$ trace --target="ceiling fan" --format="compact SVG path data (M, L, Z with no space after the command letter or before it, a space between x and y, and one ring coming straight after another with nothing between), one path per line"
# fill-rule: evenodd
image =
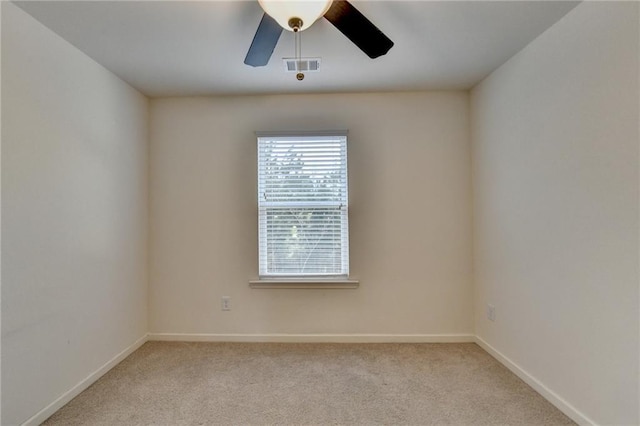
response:
M296 32L307 29L318 19L322 16L330 22L359 48L372 59L386 54L394 43L360 12L346 0L308 0L304 1L278 0L259 0L260 4L265 11L244 61L245 64L255 67L265 66L269 61L283 29Z

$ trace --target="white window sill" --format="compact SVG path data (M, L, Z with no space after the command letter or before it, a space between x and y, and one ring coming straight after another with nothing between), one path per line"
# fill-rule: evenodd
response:
M328 279L318 278L314 279L310 278L291 278L283 279L275 278L273 279L267 279L251 280L249 284L251 288L260 289L355 289L359 287L359 280L343 279Z

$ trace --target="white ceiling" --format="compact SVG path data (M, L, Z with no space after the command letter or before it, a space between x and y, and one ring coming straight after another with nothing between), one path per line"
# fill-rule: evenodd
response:
M571 1L350 1L396 44L388 54L374 60L370 59L327 21L322 19L302 33L302 56L321 57L321 72L308 73L304 81L298 82L293 74L284 72L282 58L294 56L293 33L284 31L267 67L254 68L244 65L243 61L262 15L258 1L29 1L14 2L38 20L146 95L153 96L289 93L469 89L557 21L579 2Z

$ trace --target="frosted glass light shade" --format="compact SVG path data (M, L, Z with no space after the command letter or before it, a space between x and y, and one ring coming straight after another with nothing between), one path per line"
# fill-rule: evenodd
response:
M257 0L265 12L278 22L278 24L288 31L293 31L289 24L290 18L300 18L303 23L300 31L307 29L318 19L324 15L331 5L332 0Z

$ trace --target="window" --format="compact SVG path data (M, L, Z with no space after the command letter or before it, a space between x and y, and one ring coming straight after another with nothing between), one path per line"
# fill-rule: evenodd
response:
M349 275L348 202L346 132L326 134L278 135L258 134L258 197L259 219L259 278L345 278Z

